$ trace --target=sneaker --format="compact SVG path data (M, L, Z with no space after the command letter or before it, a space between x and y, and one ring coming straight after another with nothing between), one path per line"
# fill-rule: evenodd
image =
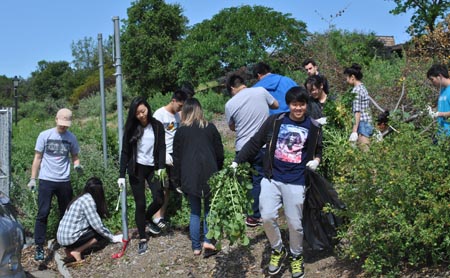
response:
M140 241L138 245L138 252L139 256L140 254L144 254L147 250L147 241Z
M272 251L270 259L269 267L268 271L269 275L274 275L278 273L281 269L282 264L287 255L286 249L283 247L281 251L278 251L274 249L272 249Z
M34 259L37 261L43 261L45 257L45 255L43 247L44 246L38 245L36 247Z
M260 226L262 225L262 221L261 218L255 218L251 216L247 216L245 222L247 226L252 227Z
M176 189L176 193L177 191L179 194L183 194L183 192L181 188L182 187L176 187L175 191Z
M153 221L150 221L148 224L149 231L153 234L157 235L157 234L161 233L161 229L155 224L154 225Z
M299 255L296 257L291 256L290 259L290 264L292 276L294 278L302 278L304 277L304 273L303 256L301 255Z
M159 223L155 223L161 230L167 228L168 224L162 217L158 222Z

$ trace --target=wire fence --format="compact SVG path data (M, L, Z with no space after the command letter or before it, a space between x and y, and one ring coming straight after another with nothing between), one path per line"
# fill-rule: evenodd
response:
M12 108L0 108L0 190L8 196L9 196L9 193L11 181L11 149L12 127Z

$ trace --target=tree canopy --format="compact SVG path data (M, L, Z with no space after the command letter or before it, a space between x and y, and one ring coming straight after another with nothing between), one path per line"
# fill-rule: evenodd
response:
M170 91L174 89L176 85L176 75L168 66L174 52L186 29L187 18L182 15L182 9L179 4L167 4L162 0L143 0L133 2L132 6L127 10L128 18L125 22L124 32L121 37L124 77L127 83L131 89L143 95L150 95L152 91Z
M397 6L389 12L395 15L405 13L409 10L414 10L414 14L411 19L411 25L408 29L408 33L412 35L419 35L425 33L427 28L430 32L433 32L436 26L437 20L440 19L444 20L445 16L450 10L450 0L388 0L395 2Z
M305 23L292 18L290 14L283 14L267 7L246 5L224 9L210 19L194 25L180 46L172 61L172 68L178 69L178 80L192 80L194 84L215 79L230 71L257 61L274 59L281 56L294 53L305 40L307 32Z

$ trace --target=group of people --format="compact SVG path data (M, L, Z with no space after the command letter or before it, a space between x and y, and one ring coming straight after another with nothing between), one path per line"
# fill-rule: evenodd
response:
M285 76L272 73L269 65L261 62L254 66L253 73L258 82L249 88L243 77L237 74L230 75L227 80L227 89L232 96L225 106L225 116L230 129L236 132L235 148L236 154L230 168L236 168L241 163L250 162L255 170L252 179L253 213L245 218L245 222L250 228L262 225L270 243L272 251L268 271L271 276L280 271L284 259L289 256L292 278L304 277L302 214L306 190L305 171L315 171L321 162L322 148L322 135L321 126L327 124L323 109L330 99L327 79L320 73L314 60L308 59L302 64L308 75L303 87ZM206 236L208 230L207 219L211 194L207 179L223 168L224 151L220 134L215 125L205 119L200 102L196 99L192 88L183 88L174 92L169 103L152 113L149 103L142 97L136 97L131 101L124 129L118 183L120 189L126 186L126 173L136 203L135 218L139 237L138 254L143 254L148 250L146 227L152 234L158 234L168 225L165 219L170 192L185 193L191 209L189 228L193 254L209 256L217 252L215 245ZM58 243L66 247L66 254L80 261L82 251L104 238L113 242L122 242L122 235L114 235L100 222L107 214L102 181L94 177L88 180L82 194L72 200L73 191L70 182L70 156L75 170L82 172L79 156L79 147L76 137L68 130L72 120L72 112L65 108L58 111L56 118L56 127L42 132L37 138L29 188L34 189L39 171L38 210L35 228L36 260L44 260L43 246L45 238L47 220L53 195L57 195L61 219L57 234ZM347 83L352 86L355 97L352 104L353 122L349 141L368 146L374 130L369 110L370 98L362 80L363 76L361 66L354 64L344 69ZM441 89L437 112L429 109L430 116L438 119L441 133L450 134L450 123L446 120L450 115L450 80L447 67L440 65L433 65L426 74L431 82ZM283 206L288 225L289 241L289 250L284 246L278 224L278 210ZM378 119L378 126L382 133L389 128L388 121L389 112L385 111ZM145 191L147 187L151 190L152 202L147 206Z

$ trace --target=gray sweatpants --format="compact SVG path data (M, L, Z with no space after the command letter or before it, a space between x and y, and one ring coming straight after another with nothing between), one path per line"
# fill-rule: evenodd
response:
M271 245L272 249L281 250L283 245L280 230L277 221L279 215L278 210L284 205L284 212L287 220L289 232L289 242L291 254L295 256L303 253L303 230L302 223L303 207L305 196L305 186L303 185L286 184L278 181L263 178L261 182L261 191L259 199L261 215L265 232Z

